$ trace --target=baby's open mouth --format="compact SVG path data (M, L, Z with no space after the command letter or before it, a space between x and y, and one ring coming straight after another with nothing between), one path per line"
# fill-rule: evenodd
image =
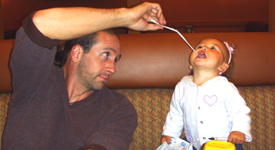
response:
M204 52L205 51L199 51L198 54L199 54L198 57L202 58L206 58L206 56Z

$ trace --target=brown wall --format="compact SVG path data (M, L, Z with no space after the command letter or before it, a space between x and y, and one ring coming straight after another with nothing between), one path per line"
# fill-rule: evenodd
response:
M150 0L150 2L156 2L161 4L168 23L166 24L176 28L184 32L186 24L193 24L195 32L222 32L226 31L230 32L235 31L240 32L244 31L247 23L250 22L268 22L268 18L269 0L199 0ZM2 6L4 30L7 31L20 27L23 20L28 14L36 10L54 7L84 6L93 7L106 8L127 7L127 0L34 0L1 0ZM140 2L144 2L146 0L140 0Z
M269 0L269 32L275 32L275 1L273 0Z
M228 32L232 31L239 32L245 31L246 25L249 23L253 22L257 24L268 23L269 15L269 0L151 0L151 2L155 2L160 3L163 7L163 11L167 19L168 23L167 25L175 27L182 31L185 30L184 26L191 23L194 27L195 32ZM145 2L147 0L140 0L141 2Z
M126 7L127 5L127 1L125 0L1 0L2 4L3 17L4 21L4 26L5 28L10 27L16 27L21 26L22 20L30 13L36 10L54 7L64 7L77 6L98 7L105 8Z
M235 20L252 19L250 20L259 19L268 19L268 8L269 0L150 0L151 2L155 2L160 3L163 7L163 11L166 16L170 21L193 20L209 20L213 21L220 20ZM147 0L140 0L140 2L144 2Z
M4 39L4 32L3 27L4 29L3 24L3 20L2 17L3 19L2 15L3 17L2 12L2 5L0 2L0 40Z

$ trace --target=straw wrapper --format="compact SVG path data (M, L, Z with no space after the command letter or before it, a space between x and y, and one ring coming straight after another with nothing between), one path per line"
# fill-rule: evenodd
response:
M169 146L166 141L155 150L192 150L193 148L192 149L192 144L191 144L188 142L179 138L176 138L172 137Z

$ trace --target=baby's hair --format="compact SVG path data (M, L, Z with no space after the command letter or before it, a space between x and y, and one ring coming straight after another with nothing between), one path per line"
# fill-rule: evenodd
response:
M221 74L221 76L225 76L228 80L232 82L234 80L232 78L234 66L234 54L232 54L231 61L229 65L229 67L225 72Z
M228 44L228 47L225 43L225 41L221 41L220 39L216 39L218 40L223 43L223 44L227 50L228 54L228 58L227 62L229 63L229 66L227 70L223 73L221 75L225 77L230 81L232 82L233 80L232 78L234 66L234 55L233 51L235 52L236 48L236 45L226 43ZM228 49L233 48L233 49L232 53L231 50ZM230 55L232 56L229 56Z

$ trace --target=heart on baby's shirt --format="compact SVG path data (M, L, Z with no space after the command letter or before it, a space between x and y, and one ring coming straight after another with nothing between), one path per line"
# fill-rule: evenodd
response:
M213 106L218 100L217 96L215 95L210 96L206 95L204 96L204 100L209 106Z

